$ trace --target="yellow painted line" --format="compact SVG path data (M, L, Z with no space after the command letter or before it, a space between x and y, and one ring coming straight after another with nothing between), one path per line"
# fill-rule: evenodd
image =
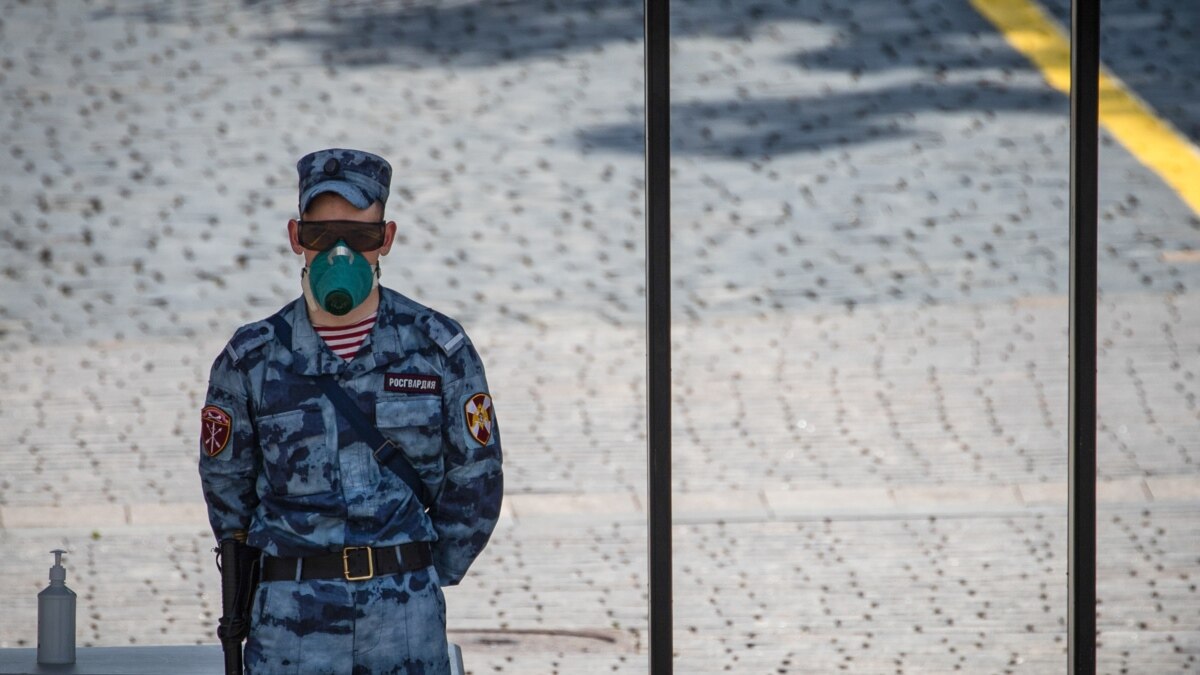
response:
M1200 150L1167 122L1159 118L1150 107L1128 91L1120 80L1102 68L1099 78L1099 122L1142 163L1160 176L1196 214L1200 215ZM1051 86L1070 95L1070 40L1054 20L1031 0L971 0L971 4L997 27L1009 43L1037 66Z

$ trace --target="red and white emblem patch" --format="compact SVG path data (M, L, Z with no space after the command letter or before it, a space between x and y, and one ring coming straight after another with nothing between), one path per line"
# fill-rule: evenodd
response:
M465 416L464 416L467 432L473 439L482 445L487 445L492 438L493 418L492 402L490 396L485 393L476 393L468 399L464 406Z
M201 445L204 452L210 457L215 457L225 449L230 439L232 422L231 416L219 407L209 405L202 409L201 414L202 421L201 438Z

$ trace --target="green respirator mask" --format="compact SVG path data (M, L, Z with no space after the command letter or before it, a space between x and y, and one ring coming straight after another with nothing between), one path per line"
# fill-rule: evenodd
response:
M306 269L309 287L315 300L322 309L336 316L345 315L366 300L373 288L376 277L376 269L360 254L351 249L343 240L339 240L334 246L316 256Z

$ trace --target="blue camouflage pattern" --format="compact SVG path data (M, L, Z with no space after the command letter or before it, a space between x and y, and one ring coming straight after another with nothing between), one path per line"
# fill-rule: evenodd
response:
M464 405L475 394L488 391L483 365L472 343L455 321L382 286L376 323L357 355L349 362L334 354L311 326L303 297L278 312L292 328L292 344L282 345L265 319L239 328L212 365L205 405L221 408L231 419L228 444L213 457L200 444L199 472L211 527L218 541L246 530L247 543L273 556L307 556L339 551L347 546L390 546L416 541L430 541L434 565L427 570L359 583L340 580L292 582L296 605L281 600L274 581L263 584L267 607L252 625L258 651L274 658L285 653L266 646L287 643L280 631L289 631L306 645L336 644L345 621L356 626L360 590L369 587L382 594L389 584L413 584L412 579L433 578L433 587L457 584L486 545L499 517L503 488L501 440L495 417L487 444L480 444L462 431L466 424ZM313 380L318 374L331 374L385 437L401 448L434 499L428 513L403 480L375 460L372 449L336 411ZM445 659L444 611L412 588L389 596L391 604L405 605L420 596L422 605L404 609L410 627L422 621L441 630L441 648L431 650ZM414 641L392 643L390 657L416 665L398 670L372 666L361 672L443 673L447 671L411 651ZM384 379L390 374L414 375L439 381L433 391L389 391ZM263 663L259 672L288 672L282 662ZM360 647L341 652L339 664L350 668L349 653L358 659ZM339 597L326 606L322 598Z
M246 673L257 674L435 675L450 673L445 621L445 600L432 567L400 575L391 575L360 582L328 581L273 581L260 584L252 610L252 628L245 645L243 659Z
M392 169L387 161L377 155L359 150L332 148L307 154L298 161L297 168L299 179L299 212L303 215L314 196L326 192L333 192L342 196L359 209L366 209L376 200L385 206L389 195Z
M489 444L481 445L464 437L464 403L475 393L488 391L483 366L472 343L455 321L382 286L376 325L353 360L347 362L333 353L311 326L303 298L299 298L279 313L293 329L293 345L280 345L266 320L241 327L213 363L205 405L218 406L232 417L232 437L224 451L211 458L201 448L200 473L212 528L218 540L248 530L248 543L276 556L305 556L365 545L385 546L417 541L433 541L434 560L443 584L457 584L486 543L499 515L503 487L500 430L495 420ZM317 374L332 374L386 437L401 447L435 500L428 514L401 479L377 463L370 448L338 414L312 379ZM441 378L440 394L387 393L383 382L386 373L428 374Z

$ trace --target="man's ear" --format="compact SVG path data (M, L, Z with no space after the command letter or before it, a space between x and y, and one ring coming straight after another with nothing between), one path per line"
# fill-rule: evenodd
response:
M298 222L294 219L288 221L288 229L289 239L293 252L298 255L303 255L304 249L299 243L298 238Z
M384 256L388 254L393 243L397 227L395 221L388 221L385 226L385 239L383 244L379 250L379 255Z

